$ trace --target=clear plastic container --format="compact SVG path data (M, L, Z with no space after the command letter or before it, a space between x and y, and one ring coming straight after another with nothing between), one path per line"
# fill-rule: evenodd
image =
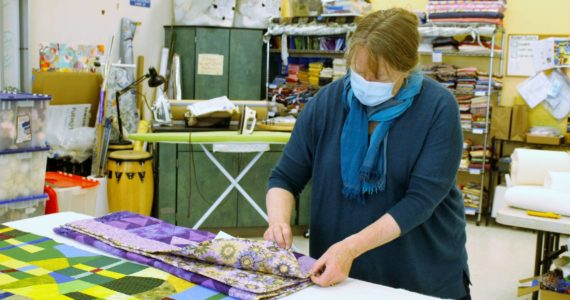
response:
M45 131L47 127L46 123L47 119L47 110L51 97L44 95L30 94L0 93L0 151L4 150L25 149L40 147L47 147Z
M12 199L42 194L44 186L47 160L48 147L23 150L8 150L0 151L0 201L7 199Z
M2 223L24 219L32 217L44 215L46 202L48 199L48 194L39 194L41 195L32 196L0 201L0 223Z
M54 190L57 194L58 206L60 212L69 211L85 214L92 216L96 216L97 192L97 187L86 188L82 188L78 186L74 187L58 188L54 188Z

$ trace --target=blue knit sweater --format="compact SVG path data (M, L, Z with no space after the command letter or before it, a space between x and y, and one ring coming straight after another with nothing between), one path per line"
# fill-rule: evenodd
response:
M390 132L387 154L387 179L385 191L366 197L364 204L343 197L340 161L340 137L347 113L342 106L342 80L338 80L325 87L308 103L298 119L290 140L269 179L269 188L279 187L298 195L311 178L312 182L310 255L315 258L319 257L333 244L363 229L388 212L395 219L401 230L401 236L389 243L365 253L353 262L350 277L380 284L444 298L462 298L466 293L462 274L468 274L464 206L460 191L456 188L456 175L462 152L463 139L457 103L449 92L433 80L425 78L421 92L416 97L413 104L393 125Z

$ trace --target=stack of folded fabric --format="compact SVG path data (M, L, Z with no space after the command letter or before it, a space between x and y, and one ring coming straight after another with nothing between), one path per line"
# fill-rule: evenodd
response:
M471 99L471 113L475 116L484 116L486 115L487 105L487 97L476 97Z
M503 20L506 7L506 0L429 0L427 7L428 20L433 23L463 22L466 23L485 23L501 25Z
M331 68L325 68L320 72L319 79L319 84L320 86L324 86L333 81L333 69Z
M118 212L106 216L69 223L55 229L56 233L70 238L122 258L155 267L183 279L238 299L264 299L282 297L311 285L309 270L314 262L312 258L280 248L273 242L231 238L216 239L213 233L176 226L154 218L127 212ZM172 299L206 298L207 297L189 293ZM155 284L151 281L139 282L139 284ZM222 299L218 295L210 299Z
M286 79L287 82L291 83L295 83L299 81L298 72L299 74L300 67L299 65L293 64L289 64L287 69L288 75Z
M458 48L461 52L476 52L489 51L491 48L491 38L484 36L479 36L475 38L471 35L467 35L464 40L459 43ZM497 51L501 50L500 46L496 43L494 48Z
M471 113L465 112L464 114L463 111L460 115L460 120L462 129L466 131L471 131L472 129L472 117Z
M485 164L484 166L486 170L490 170L490 162L491 152L488 147L486 151L483 150L483 145L474 145L472 146L471 147L470 153L471 161L469 167L469 169L477 169L482 170L483 168L483 154L485 157Z
M309 81L310 85L315 86L319 86L319 78L323 69L324 65L323 62L313 62L309 64Z
M466 210L474 210L476 211L479 207L480 202L482 197L481 196L481 188L480 184L473 182L469 182L468 184L462 187L461 188L464 200L464 203Z
M469 168L470 160L469 152L470 152L472 144L472 141L468 139L465 139L463 145L463 150L459 168L462 169L467 169Z
M472 97L471 95L456 95L456 98L459 106L460 112L461 125L463 130L471 131L472 127L471 101Z
M434 51L456 51L458 50L459 42L452 37L436 37L432 42L432 47Z
M307 85L309 84L309 72L305 69L299 69L298 74L298 79L299 83Z
M496 91L501 90L503 86L501 78L495 75L494 74L492 79L489 78L489 74L485 72L480 72L479 75L475 89L475 93L476 95L480 95L482 96L487 94L488 93L488 89L489 81L491 81L491 85L492 91Z
M466 68L461 68L457 70L457 76L456 95L473 95L474 93L478 77L478 73L477 68L473 67L468 67Z
M345 75L346 75L347 69L347 63L346 59L342 58L335 58L333 61L333 72L332 76L333 80L335 80L339 79Z
M445 87L449 89L453 92L455 90L456 84L457 72L455 67L451 65L441 63L437 64L425 65L423 69L425 75L431 77L437 81Z

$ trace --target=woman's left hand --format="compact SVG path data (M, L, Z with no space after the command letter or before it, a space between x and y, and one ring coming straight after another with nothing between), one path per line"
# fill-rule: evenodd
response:
M356 257L354 254L354 250L350 247L346 241L342 241L333 245L316 261L311 270L311 280L316 284L323 287L332 286L348 278L348 277L353 261Z

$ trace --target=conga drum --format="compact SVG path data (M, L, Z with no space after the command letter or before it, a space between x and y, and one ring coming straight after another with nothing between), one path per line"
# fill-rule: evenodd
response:
M154 184L153 181L152 158L151 154L143 151L124 150L109 153L107 165L108 175L108 197L109 211L113 212L125 210L149 216L152 206Z

